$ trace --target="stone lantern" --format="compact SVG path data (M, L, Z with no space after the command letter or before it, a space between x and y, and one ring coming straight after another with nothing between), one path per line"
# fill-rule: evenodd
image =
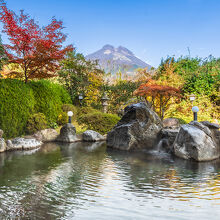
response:
M103 108L103 112L106 113L107 111L108 101L109 99L105 91L102 98L101 97Z

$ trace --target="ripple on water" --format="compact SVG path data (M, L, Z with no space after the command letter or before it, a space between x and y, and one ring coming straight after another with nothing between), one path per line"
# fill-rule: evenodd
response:
M143 219L190 219L194 218L205 219L218 219L220 202L220 162L206 163L199 164L172 158L169 154L154 152L131 153L116 151L106 151L105 146L94 151L83 150L82 145L78 150L78 145L64 146L56 146L40 150L33 155L11 154L2 164L0 175L0 218L3 219L9 216L12 218L47 219Z

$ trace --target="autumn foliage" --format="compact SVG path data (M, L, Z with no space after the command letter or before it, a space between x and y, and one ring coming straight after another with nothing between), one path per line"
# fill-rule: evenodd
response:
M153 108L159 115L162 119L164 118L164 114L165 112L169 107L172 104L171 99L171 98L175 98L179 99L181 96L180 92L182 92L178 89L173 87L162 85L157 84L154 80L149 80L147 83L141 84L139 88L134 92L135 95L144 97L147 102L150 103Z
M13 75L19 78L22 76L26 83L29 79L40 78L44 78L53 77L55 72L59 69L59 61L63 58L67 51L73 50L73 47L70 45L63 48L62 45L66 38L66 35L62 33L63 25L62 21L59 21L53 18L50 24L46 26L41 28L30 16L21 11L19 15L17 15L12 11L8 9L4 1L0 0L0 20L3 24L3 32L7 34L10 42L10 44L3 44L10 63L14 63L20 65L17 71L14 70L8 73L9 75Z

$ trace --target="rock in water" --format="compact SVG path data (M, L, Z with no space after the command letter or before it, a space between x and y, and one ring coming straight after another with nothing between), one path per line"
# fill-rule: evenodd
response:
M162 128L162 123L160 119L156 113L149 108L147 106L144 102L140 103L134 104L127 106L124 110L125 114L112 130L108 133L107 138L107 146L110 147L119 149L124 150L131 150L143 148L149 148L155 146L157 140L157 136L159 132Z
M176 156L186 159L193 159L197 161L207 161L215 159L219 157L220 155L220 147L219 132L216 126L205 123L200 123L196 121L193 121L188 124L181 127L179 132L175 140L174 145L174 152ZM209 125L209 127L207 126L205 125Z
M51 142L56 140L58 136L59 135L55 129L48 128L50 129L46 129L39 131L33 135L33 137L40 141L45 142Z
M164 128L166 129L162 129L160 133L161 139L161 141L160 141L162 149L166 151L167 152L173 152L173 144L179 132L179 128L172 129L168 129Z
M6 144L4 138L0 138L0 153L5 151L6 149Z
M58 136L57 141L69 143L78 141L78 137L76 135L76 128L70 123L65 124L63 127L62 127L60 131L60 135Z
M7 150L27 150L36 148L41 146L42 144L42 142L38 141L35 139L29 139L18 137L11 140L8 140L7 143Z
M92 130L88 130L84 132L82 136L83 136L83 141L93 142L98 141L103 141L105 139L104 136L103 136L97 132Z

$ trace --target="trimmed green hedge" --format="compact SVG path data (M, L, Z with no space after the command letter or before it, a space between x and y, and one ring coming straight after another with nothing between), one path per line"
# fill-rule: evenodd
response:
M45 115L42 113L36 113L32 115L31 115L27 122L27 132L30 134L32 134L40 130L46 129L47 127L47 123Z
M57 121L59 115L62 111L62 105L65 103L70 103L71 99L68 93L64 88L57 84L51 83L50 81L44 80L41 80L37 81L33 81L29 83L30 86L33 90L36 102L35 107L35 112L39 112L43 113L46 117L47 121L49 125Z
M9 138L19 136L25 134L28 119L35 113L42 113L46 116L47 122L49 126L57 122L59 115L63 112L62 109L63 104L71 103L71 99L69 94L63 87L58 84L53 83L47 80L32 81L26 84L20 80L12 79L0 79L0 127L4 132L4 137Z
M84 124L88 127L86 128L92 130L99 132L101 134L105 134L111 130L117 123L120 119L117 115L104 113L100 112L93 112L95 113L86 114L79 117L78 121L80 124Z
M34 113L35 100L33 92L31 88L23 82L18 80L12 79L0 79L0 127L4 132L4 137L8 137L8 138L17 136L21 135L25 133L27 121L32 113Z

